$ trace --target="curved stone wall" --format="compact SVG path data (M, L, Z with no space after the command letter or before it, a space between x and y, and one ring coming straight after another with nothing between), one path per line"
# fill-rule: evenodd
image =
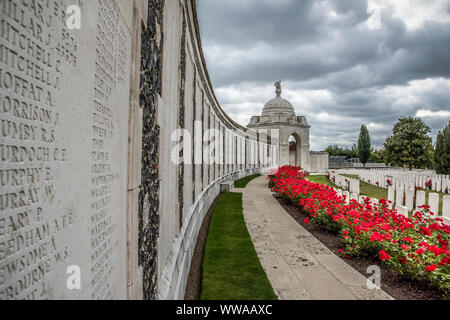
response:
M278 151L276 143L236 123L223 112L215 96L207 71L202 51L196 14L195 0L190 1L165 1L164 20L163 37L162 76L162 93L157 102L158 125L161 129L160 136L160 157L159 162L160 184L158 266L158 298L163 299L183 299L192 256L200 226L207 211L220 191L220 184L224 181L237 179L275 166ZM174 139L174 132L178 129L184 129L186 134L180 139ZM174 149L180 156L181 161L174 163L173 158ZM215 147L208 156L208 145L210 141ZM204 162L197 158L211 159L210 165ZM209 142L201 141L209 138L208 134L214 135Z
M64 0L47 1L38 11L26 1L10 1L0 8L2 26L0 56L0 178L0 299L179 299L183 297L197 235L205 214L220 191L221 182L266 170L278 162L278 142L238 125L223 112L218 103L211 85L202 52L194 0L103 0L81 1L69 7Z

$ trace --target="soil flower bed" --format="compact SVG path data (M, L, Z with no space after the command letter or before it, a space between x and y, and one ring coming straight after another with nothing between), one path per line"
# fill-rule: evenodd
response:
M313 223L332 231L339 233L345 244L345 250L340 250L339 254L346 258L367 256L376 257L400 275L404 275L416 280L426 280L445 294L450 294L450 251L448 246L450 238L450 227L443 224L442 219L438 218L433 218L426 205L422 207L409 218L399 214L394 210L389 209L386 199L380 199L379 205L372 205L369 197L361 204L354 200L347 204L344 197L339 196L333 188L317 183L310 182L305 179L308 173L302 171L301 167L285 166L280 168L277 172L269 176L269 183L274 193L298 207L300 212L306 213L304 223Z

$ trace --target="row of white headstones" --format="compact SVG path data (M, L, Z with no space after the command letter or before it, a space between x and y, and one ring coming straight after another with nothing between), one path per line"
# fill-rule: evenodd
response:
M401 214L409 218L409 213L411 210L405 205L399 204L403 199L402 193L398 193L398 201L393 201L395 189L391 186L388 193L392 196L392 200L388 198L390 208L396 210L398 214ZM366 196L360 195L359 194L334 188L338 195L345 198L346 204L349 204L351 200L355 200L361 204L365 203ZM443 204L443 215L439 218L442 218L444 223L450 226L450 196L445 196ZM424 203L425 195L425 191L418 191L418 198L423 199L423 205ZM375 198L371 198L370 201L372 206L376 206L379 204L379 200ZM409 192L409 198L407 192L406 201L409 204L413 203L413 197ZM434 197L433 207L438 208L439 204L439 197L437 197L437 204ZM438 212L435 208L434 211L430 207L430 211L434 213ZM418 205L415 210L419 211L420 202L418 202ZM432 216L437 218L437 213ZM433 193L429 194L433 196Z
M334 184L343 189L344 190L351 192L349 193L354 193L359 194L360 192L360 183L359 179L354 179L340 175L333 171L330 171L330 180L332 180Z
M405 190L403 186L398 185L398 187L391 186L387 186L388 190L388 199L390 208L397 210L397 213L408 217L410 211L417 211L422 206L426 204L426 192L422 190L415 191L415 188L409 188ZM347 204L351 200L355 200L360 203L364 203L366 197L359 194L359 180L342 176L334 172L330 172L330 179L333 179L335 185L342 187L344 189L338 189L334 188L339 196L345 196ZM438 193L429 193L428 205L430 206L430 212L433 212L435 217L438 216L440 196ZM450 225L450 195L444 195L443 198L442 218L447 225ZM371 205L378 205L379 201L378 199L371 199ZM361 172L357 174L361 176Z
M428 189L427 183L431 180L430 190L445 193L450 193L450 175L445 175L437 174L433 171L385 170L376 169L366 170L343 170L339 170L338 173L343 174L357 174L361 180L372 185L378 186L386 189L390 186L397 188L401 187L405 190L410 189L421 188Z

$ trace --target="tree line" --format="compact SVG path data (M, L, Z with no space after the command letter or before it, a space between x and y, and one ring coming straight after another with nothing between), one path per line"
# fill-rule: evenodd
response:
M389 166L397 166L411 169L433 169L440 174L450 174L450 121L443 130L438 133L436 141L434 145L432 139L429 135L431 129L419 117L401 117L394 126L391 136L386 139L382 149L378 150L374 150L371 146L371 141L369 131L365 125L361 126L358 142L350 148L336 146L327 146L326 151L332 156L346 156L347 159L352 158L359 158L364 167L366 163L384 163Z

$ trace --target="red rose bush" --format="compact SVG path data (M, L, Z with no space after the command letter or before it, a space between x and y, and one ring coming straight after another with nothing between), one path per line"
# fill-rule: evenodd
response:
M450 233L450 227L444 224L442 219L432 217L428 206L424 206L414 213L412 218L408 218L390 209L385 199L380 199L378 205L373 205L369 197L361 204L354 200L347 204L344 197L338 195L333 188L317 183L310 182L305 178L309 175L299 167L291 166L280 167L277 172L269 176L271 191L299 207L301 213L306 214L305 222L316 224L338 233L342 236L346 248L339 253L349 258L359 256L369 256L376 257L393 268L400 274L407 275L413 279L426 279L446 294L450 294L450 251L449 247Z

